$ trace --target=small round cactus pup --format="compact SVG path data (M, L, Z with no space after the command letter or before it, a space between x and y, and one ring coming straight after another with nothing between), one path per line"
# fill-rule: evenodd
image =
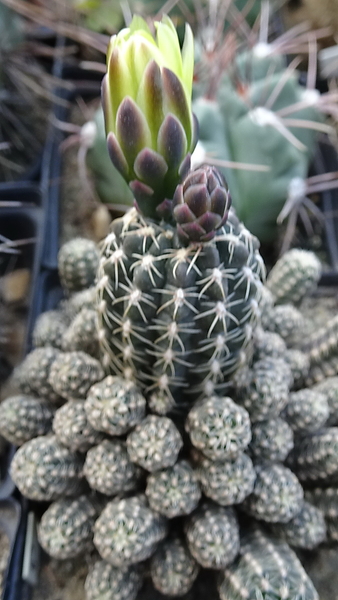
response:
M245 499L241 507L245 512L259 520L262 520L268 523L286 523L292 519L300 510L302 506L304 495L303 489L296 476L290 469L279 464L269 463L255 464L256 476L256 480L252 494Z
M241 503L253 490L256 477L256 473L251 460L245 453L241 452L235 457L222 461L212 461L207 458L202 458L196 470L196 474L201 486L203 492L206 496L222 506L228 506Z
M161 516L150 509L143 497L136 496L118 500L112 500L106 505L94 526L94 543L101 557L114 566L125 568L131 565L145 560L152 555L158 543L166 537L167 531L166 520Z
M83 352L72 352L60 353L53 363L49 375L49 381L56 393L69 400L85 398L90 387L95 383L103 379L104 375L103 369L99 361Z
M256 361L266 357L266 356L270 356L274 358L284 358L286 353L287 349L285 342L281 336L277 333L266 331L259 327L257 327L255 331L254 342L254 361Z
M222 569L233 562L240 550L239 527L236 515L233 509L219 506L210 502L205 502L191 516L187 518L186 527L186 537L189 550L198 563L205 568L218 569Z
M141 571L138 566L131 566L127 568L116 567L103 560L97 560L91 567L86 578L84 586L86 596L86 600L136 600L137 595L143 584L143 579Z
M285 303L299 304L308 294L312 292L320 278L322 269L320 261L314 253L310 251L294 248L285 253L275 264L268 275L265 284L272 294L276 304L287 304Z
M94 428L113 436L123 435L144 419L146 412L146 401L133 382L127 380L117 376L108 376L98 383L93 385L88 392L87 398L85 402L85 408L88 419Z
M62 342L63 336L68 326L68 322L63 312L59 310L50 310L39 315L37 319L33 330L32 337L33 347L50 346L57 348L62 349Z
M71 240L63 245L60 249L58 256L58 267L61 283L64 289L69 293L83 290L93 285L95 281L97 269L99 264L99 251L97 245L91 240L79 237Z
M187 593L191 588L199 572L199 566L191 555L185 543L179 537L175 536L166 540L160 544L151 558L150 563L150 574L154 587L162 594L169 596L181 596Z
M99 353L97 326L97 312L93 309L83 308L75 317L69 326L64 332L62 339L62 348L64 352L77 351L82 351L92 356L97 357Z
M262 324L264 328L270 332L273 332L277 334L289 345L292 340L297 340L302 333L304 322L302 314L296 307L290 304L283 304L270 308L262 317Z
M21 493L29 499L41 501L57 500L63 496L70 496L79 491L83 482L83 461L78 454L73 453L67 448L59 443L54 435L46 435L37 437L23 444L17 451L13 458L10 469L11 477Z
M271 357L267 357L256 362L250 370L248 376L246 385L237 388L237 401L248 411L252 423L272 418L278 417L281 411L287 403L289 394L289 389L291 381L291 371L287 364L281 359L276 359Z
M338 426L338 376L333 376L325 379L311 388L326 396L329 408L329 417L327 421L327 426Z
M22 393L36 395L48 401L58 404L62 403L62 399L59 394L55 391L49 382L49 376L51 368L54 362L61 353L58 349L50 347L43 347L35 349L28 354L22 362L15 370L14 375L15 381Z
M324 515L321 510L307 502L304 502L298 514L286 523L277 523L271 526L272 533L277 537L282 539L292 546L302 549L312 550L326 539L326 525Z
M153 415L149 415L139 423L131 433L127 436L127 449L131 460L148 471L152 472L169 467L174 465L176 461L183 444L181 436L173 421L167 417L162 417Z
M41 520L38 526L38 539L43 549L52 557L58 559L67 559L79 556L85 552L93 549L93 528L97 514L95 508L87 496L82 495L74 499L63 498L52 503L42 516Z
M252 439L249 446L249 451L254 459L263 460L274 462L284 462L287 456L294 446L294 436L291 428L286 421L278 417L276 418L257 422L252 425Z
M294 448L288 457L288 462L301 482L323 482L330 484L338 482L338 427L324 427L314 433L297 438Z
M201 497L201 490L195 472L186 460L178 461L174 466L149 475L147 479L147 484L145 492L151 507L158 512L168 518L173 518L179 516L190 514L196 507Z
M83 453L93 446L101 442L103 438L103 433L96 431L89 422L86 413L83 400L72 400L67 402L55 412L53 423L53 430L60 443L74 451L82 452Z
M293 389L296 390L303 387L305 381L308 375L310 367L310 363L309 356L305 353L300 350L293 348L289 348L291 349L287 349L284 359L290 367L293 379Z
M133 463L130 459L126 449L125 442L118 440L110 440L106 439L96 446L90 449L87 453L84 465L84 474L91 488L110 496L116 495L123 492L134 490L138 487L140 478L142 474L142 470Z
M197 403L190 411L186 420L185 427L190 437L192 444L206 456L215 460L219 460L226 459L236 454L247 447L251 439L251 434L250 419L246 410L238 405L229 397L223 397L214 396Z
M309 389L303 389L296 392L290 393L288 402L282 413L283 418L285 419L295 433L300 434L315 432L325 425L329 416L329 406L325 395L317 391Z
M92 286L87 289L84 289L78 292L72 293L69 298L62 301L59 306L67 321L71 322L82 309L86 308L91 310L95 309L96 303L96 287Z
M3 437L16 446L20 446L24 443L33 438L47 434L51 430L54 413L54 407L40 399L32 396L22 394L9 397L4 400L0 403L0 432Z

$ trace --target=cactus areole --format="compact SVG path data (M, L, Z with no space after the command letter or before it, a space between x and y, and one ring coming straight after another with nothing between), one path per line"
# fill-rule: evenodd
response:
M167 16L155 25L157 33L156 41L142 18L134 17L131 26L113 37L108 50L107 73L103 85L103 100L109 152L113 162L128 182L135 196L135 207L112 223L111 232L103 242L97 284L100 342L107 371L134 381L146 396L150 410L164 415L178 405L188 406L200 398L216 394L224 394L231 374L235 371L251 341L252 329L259 314L258 306L264 267L259 252L259 242L238 220L231 206L230 195L223 177L214 167L206 165L190 171L190 154L196 144L196 126L191 110L191 94L194 58L192 34L188 26L181 51L174 26Z

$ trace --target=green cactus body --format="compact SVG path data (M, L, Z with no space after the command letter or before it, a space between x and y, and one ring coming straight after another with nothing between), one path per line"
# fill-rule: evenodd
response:
M100 332L99 336L106 366L116 373L135 380L147 397L152 411L163 415L178 404L189 404L198 397L222 391L230 375L237 367L241 350L251 339L252 325L258 312L257 301L261 284L262 263L258 250L258 243L231 213L226 223L209 242L182 246L177 239L175 229L168 225L161 226L140 216L133 210L112 224L112 231L103 244L97 287Z
M297 548L310 550L315 548L326 539L326 525L323 511L307 502L304 502L301 509L298 514L287 523L279 523L271 526L272 533L278 537L284 540L289 544Z
M276 333L285 341L288 346L293 345L293 341L298 339L302 334L304 326L304 320L300 311L292 304L287 303L274 306L266 310L262 315L262 325L267 331Z
M269 331L265 331L260 328L256 328L254 342L254 353L253 360L256 361L263 359L267 356L275 358L285 358L286 353L287 349L283 338L277 333Z
M328 487L322 488L318 487L305 491L305 497L308 501L319 509L324 514L327 530L327 537L328 541L337 542L338 540L338 487Z
M338 376L333 376L325 379L321 382L311 388L313 389L321 394L325 394L329 408L329 416L327 422L327 426L338 426Z
M52 503L44 513L38 527L38 539L43 549L51 556L58 559L67 559L75 557L85 552L93 550L93 526L97 516L95 508L87 496L82 495L74 499L67 499L63 498Z
M245 453L241 452L236 457L221 461L213 461L207 458L203 458L198 461L196 470L196 474L201 486L203 493L209 498L221 506L229 506L241 503L253 490L256 477L256 473L251 460Z
M80 456L59 443L54 435L46 435L37 437L23 444L17 451L12 461L10 471L13 480L21 493L32 500L45 501L56 500L64 496L70 496L79 492L83 479L83 461Z
M143 419L127 437L127 449L131 460L145 469L151 472L173 466L183 445L181 436L173 421L167 417L161 417L153 415L149 415Z
M62 349L64 352L77 351L82 351L92 356L97 357L99 352L99 348L97 332L97 314L96 310L84 307L75 317L69 326L64 332L62 336Z
M186 420L185 427L190 437L192 444L206 456L212 459L218 459L223 460L232 457L247 447L251 439L251 434L250 419L246 410L239 406L229 397L223 397L213 396L203 401L198 402L190 411Z
M188 547L192 555L199 564L205 568L218 569L222 569L233 562L238 553L240 548L239 535L239 528L236 515L232 508L218 506L209 501L201 505L187 520L185 530Z
M49 347L42 347L35 349L28 354L20 365L16 369L14 375L15 380L21 392L34 395L56 404L62 403L62 399L59 394L55 391L49 382L49 377L51 368L56 358L60 355L60 351L55 348Z
M56 393L68 400L85 398L88 391L93 384L103 379L104 375L103 369L99 361L85 353L81 351L75 352L68 352L60 353L54 361L51 367L49 375L49 382Z
M181 596L187 593L191 588L199 572L199 566L193 558L182 540L177 537L173 537L166 540L160 544L151 559L150 564L150 574L154 586L158 591L167 596Z
M142 470L130 461L126 448L125 442L118 440L106 440L88 450L84 464L84 474L91 488L109 496L112 496L137 489L142 474Z
M255 465L256 477L254 488L252 494L246 498L241 506L245 512L258 519L270 523L286 523L296 516L300 510L302 505L304 494L302 487L294 473L289 469L280 464L274 463L266 463L262 462Z
M88 419L95 429L114 436L122 435L126 433L136 425L142 421L146 413L146 401L133 382L125 380L121 377L108 376L101 381L93 385L89 390L84 405Z
M285 542L279 541L257 529L246 535L241 544L241 552L239 560L225 570L219 588L220 600L253 600L257 598L280 600L319 600L318 594L296 555Z
M62 245L58 255L58 269L61 282L64 290L70 293L79 291L87 288L94 284L99 260L99 251L97 245L91 240L84 238L75 238Z
M56 411L53 422L53 430L59 442L73 451L86 452L90 447L99 443L103 437L103 433L95 430L88 421L83 400L72 400L67 402Z
M143 583L142 573L138 567L132 566L127 568L115 567L103 560L97 560L90 568L86 578L84 587L87 600L136 600L136 597Z
M325 395L317 391L305 388L296 392L290 393L288 402L282 414L284 418L296 434L301 434L315 432L325 425L329 416L329 406Z
M295 446L288 459L289 463L299 478L302 482L338 482L338 427L325 427L314 433L304 436L297 439Z
M249 451L254 459L259 460L275 462L284 462L287 456L294 446L294 436L291 428L286 421L278 417L277 418L256 422L252 427L252 439L249 447Z
M167 533L166 520L148 507L144 499L139 497L131 497L121 500L114 500L108 503L94 525L94 543L102 558L114 566L124 568L147 559L152 555L158 543L165 538Z
M244 407L249 414L252 423L278 417L280 413L287 403L289 392L291 374L291 370L284 360L270 357L266 357L253 364L252 369L248 369L243 373L244 377L236 380L236 401Z
M201 491L196 474L187 461L183 460L178 462L172 467L159 471L148 476L145 493L151 508L168 518L190 514L197 506L201 497Z
M321 263L314 253L304 250L295 248L287 252L279 259L271 270L267 277L266 284L267 288L272 292L276 304L299 304L315 287L321 275Z
M15 395L7 398L0 403L0 432L2 436L13 444L19 446L29 440L38 436L46 434L51 430L54 413L54 407L40 399L26 395Z
M308 376L310 367L310 361L308 355L300 350L293 348L289 348L286 352L285 357L285 361L289 364L291 371L293 379L293 384L292 389L297 390L303 387L304 383Z
M93 284L92 286L77 292L72 293L67 299L61 301L60 305L60 309L64 314L68 322L71 322L81 310L85 308L90 309L95 309L96 292L96 288Z
M327 377L336 375L337 371L336 369L338 361L338 316L336 315L327 321L325 325L318 330L307 340L302 349L308 353L310 364L310 372L307 379L308 386L316 382L316 379L320 381Z
M57 348L62 349L62 339L68 325L67 319L61 310L51 310L40 314L36 321L32 335L33 347L50 346Z

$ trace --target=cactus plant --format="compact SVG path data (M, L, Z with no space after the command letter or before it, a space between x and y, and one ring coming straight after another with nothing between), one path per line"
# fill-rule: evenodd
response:
M255 463L256 477L254 488L252 494L247 497L240 507L246 512L257 519L262 520L268 523L286 523L292 519L300 511L304 495L303 489L295 474L289 469L281 464L273 463L259 463Z
M78 455L59 443L54 435L47 435L34 438L23 444L17 451L12 461L10 469L11 477L22 494L33 500L49 501L58 499L64 496L70 496L81 490L83 461Z
M21 395L11 396L3 400L0 404L0 432L2 436L13 444L19 446L29 440L38 436L46 434L51 430L54 413L54 407L40 399L22 394Z
M99 252L96 243L86 238L75 238L64 244L60 250L58 256L58 269L63 288L69 293L82 290L94 284L99 260Z
M61 352L56 349L48 346L35 349L28 354L19 366L15 369L14 376L15 381L21 391L25 394L32 394L57 404L62 402L60 395L55 391L49 382L49 376L52 365Z
M126 448L125 443L119 440L110 440L106 439L88 451L85 459L83 472L91 488L109 496L112 496L137 489L142 472L142 470L130 461Z
M88 419L94 428L98 430L114 436L125 434L136 425L142 421L145 416L146 407L146 403L145 399L134 384L130 381L118 377L108 376L101 381L95 384L89 389L86 400L84 405Z
M58 559L67 559L75 557L93 548L93 526L97 516L95 508L89 498L81 494L78 498L72 499L63 498L52 503L43 514L38 527L38 539L43 549L51 556Z
M275 358L285 358L287 350L285 342L282 336L275 332L270 331L266 331L261 328L257 327L255 332L254 345L254 354L253 359L255 362L268 356Z
M85 581L84 587L87 600L136 600L136 597L143 583L143 578L140 569L136 566L131 566L127 568L115 567L103 560L96 560L94 564L90 567L88 574Z
M328 377L319 383L313 386L312 390L313 389L321 394L325 395L328 403L329 409L329 416L327 422L326 421L327 426L338 426L338 379L337 375L332 377Z
M229 506L241 503L253 490L256 477L256 473L251 460L245 453L240 452L233 458L222 460L213 461L204 457L197 462L196 474L204 494L206 496L221 506Z
M315 432L326 424L329 414L329 409L327 400L325 395L310 389L303 389L296 392L290 393L288 402L282 413L283 418L285 419L295 433L300 434Z
M297 390L303 386L309 374L310 365L310 361L308 355L304 352L295 348L288 348L285 355L285 361L289 364L291 371L293 380L293 384L292 389Z
M127 566L143 561L152 555L157 545L166 535L167 531L166 520L149 508L142 497L133 496L129 498L112 500L107 504L94 525L94 543L102 558L114 566L125 568Z
M167 596L181 596L185 594L189 591L199 572L199 566L193 558L182 540L177 536L165 540L160 544L150 560L150 574L154 586L158 591Z
M307 502L304 502L298 514L286 523L277 523L271 526L272 533L278 537L284 540L293 547L310 550L315 548L326 539L326 526L323 511Z
M147 497L150 507L166 517L169 518L190 514L198 505L201 495L200 487L197 479L196 474L187 461L181 460L173 466L148 475L145 493Z
M308 501L319 509L322 513L324 515L327 529L327 541L338 542L338 488L334 487L329 487L321 488L316 487L305 491L305 497Z
M288 303L274 306L264 312L262 319L262 324L265 329L271 332L277 333L288 345L292 344L295 338L297 341L297 336L301 335L304 327L304 323L301 312L293 304Z
M86 414L83 400L70 400L56 410L53 421L53 430L59 442L73 451L78 452L86 452L90 447L99 443L103 437L103 433L94 429L89 422Z
M183 444L181 436L173 421L167 417L161 417L153 415L149 415L143 419L127 437L127 449L131 460L145 469L151 472L166 468L174 465L176 461Z
M310 579L303 568L298 558L285 542L276 540L257 528L243 536L239 560L224 571L219 588L220 600L241 600L260 597L268 599L273 598L277 600L319 600L318 595Z
M37 318L32 335L33 347L47 346L51 346L62 350L62 339L68 324L64 314L61 310L51 310L41 314L41 315Z
M289 463L292 467L300 481L305 482L333 482L338 480L338 427L325 427L314 433L301 437L297 439L294 448L288 458Z
M276 304L283 304L290 303L295 305L300 303L315 287L321 275L321 264L319 260L313 252L295 248L284 254L276 263L269 273L266 281L266 285L273 295Z
M279 417L260 421L253 424L252 429L252 439L249 446L249 451L254 459L276 462L284 462L287 456L294 446L294 436L291 428L286 421Z
M249 415L246 410L239 406L229 397L222 397L212 396L204 401L197 403L190 411L186 420L185 426L193 445L200 450L208 457L212 459L219 459L223 460L233 456L247 447L251 439L251 432Z
M97 329L97 314L96 310L84 307L75 317L69 326L63 333L61 343L63 352L77 351L82 351L94 357L97 357L99 351Z
M57 394L68 400L85 398L88 391L93 384L103 379L104 375L103 369L99 361L82 351L75 351L73 352L60 352L51 367L49 375L49 383Z
M205 568L222 569L233 562L238 553L240 548L239 535L239 528L236 514L232 508L218 506L209 501L201 505L187 520L185 526L185 530L188 547L192 555L199 564Z

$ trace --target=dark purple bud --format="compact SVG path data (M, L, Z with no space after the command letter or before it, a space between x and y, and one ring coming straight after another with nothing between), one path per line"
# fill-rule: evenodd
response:
M116 169L120 172L123 177L127 178L129 170L127 161L114 133L110 132L107 137L107 145L110 158Z
M134 171L137 177L144 182L156 186L156 184L162 182L168 170L168 167L163 157L155 151L145 147L137 156L134 163Z
M194 214L190 209L187 204L181 204L183 205L176 206L173 210L173 214L175 219L177 223L183 224L191 222L196 222L196 218Z
M137 155L143 148L151 145L151 137L149 128L146 120L142 112L133 99L127 96L121 103L118 109L116 119L116 136L127 160L132 165Z
M177 118L170 114L169 113L164 120L160 128L158 136L157 147L159 152L164 158L167 164L170 169L178 169L187 151L187 139L183 127Z

